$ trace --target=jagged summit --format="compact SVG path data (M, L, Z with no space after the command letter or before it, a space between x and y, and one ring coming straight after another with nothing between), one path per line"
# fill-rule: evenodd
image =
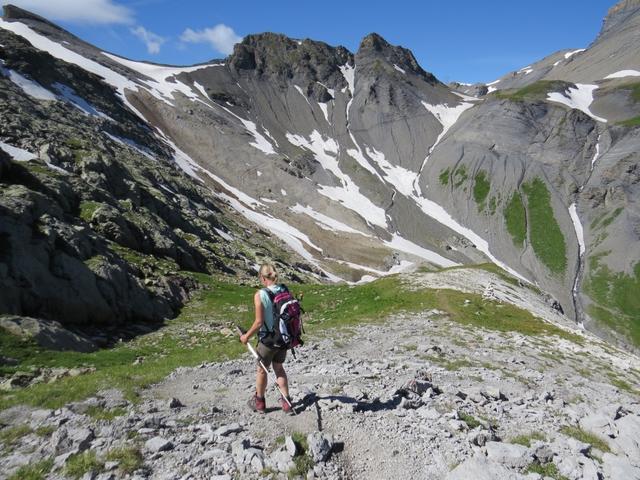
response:
M436 77L430 73L425 71L418 63L411 51L401 46L393 46L377 33L373 32L364 37L360 44L356 57L356 62L361 65L369 64L382 59L399 71L404 72L408 71L420 76L430 83L438 82Z

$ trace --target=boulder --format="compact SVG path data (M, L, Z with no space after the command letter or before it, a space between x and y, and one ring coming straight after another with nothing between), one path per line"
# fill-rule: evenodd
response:
M614 479L635 480L640 480L640 469L638 466L634 466L629 459L611 454L606 452L603 456L603 471L606 478Z
M313 432L307 436L308 452L311 457L316 463L326 461L330 455L333 447L333 437L320 432Z
M27 317L13 316L4 316L0 318L0 326L14 335L26 338L32 338L42 347L53 350L71 350L83 352L91 352L97 349L96 345L87 338L64 328L59 322L51 320L44 320Z
M527 447L520 445L492 441L486 444L487 458L490 460L512 467L522 468L530 464L533 459L530 451Z
M448 480L467 480L471 479L476 480L523 480L525 477L519 473L511 471L503 466L495 462L489 461L483 457L477 456L468 459L449 472L445 478Z

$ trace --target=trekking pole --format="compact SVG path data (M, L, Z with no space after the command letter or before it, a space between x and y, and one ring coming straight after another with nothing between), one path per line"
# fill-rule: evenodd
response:
M281 396L290 407L295 416L297 413L294 407L288 398L285 396L277 382L277 379L274 373L268 370L264 364L261 358L251 344L247 342L246 346L255 359L257 359L262 369L264 370L272 384L274 384ZM236 327L239 333L242 334L247 333L240 326L236 325Z

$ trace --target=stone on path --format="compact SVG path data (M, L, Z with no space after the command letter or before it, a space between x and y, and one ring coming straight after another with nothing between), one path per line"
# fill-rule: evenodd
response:
M222 426L217 429L212 433L217 436L227 436L233 433L237 433L242 431L243 427L238 423L233 423L231 424Z
M315 463L325 461L329 456L333 447L333 438L320 432L314 432L308 435L307 440L310 455Z
M149 451L156 453L158 452L167 451L173 449L174 447L173 443L169 440L166 439L159 436L157 436L151 439L150 439L145 442L145 448Z
M285 446L286 450L290 457L294 457L298 452L298 448L293 439L291 435L287 435L285 439Z

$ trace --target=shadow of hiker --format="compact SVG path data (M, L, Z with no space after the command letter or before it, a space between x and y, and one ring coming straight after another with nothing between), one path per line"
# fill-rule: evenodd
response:
M413 381L406 387L400 388L395 391L389 399L382 401L377 397L370 400L365 397L359 400L350 396L342 395L328 395L320 396L313 392L308 393L301 399L293 404L299 413L308 409L313 406L317 405L320 401L329 403L330 406L351 405L354 412L365 412L369 411L373 412L394 410L398 408L411 409L415 409L419 408L425 404L425 400L423 396L426 392L429 397L438 395L442 393L441 389L429 382L418 382Z

